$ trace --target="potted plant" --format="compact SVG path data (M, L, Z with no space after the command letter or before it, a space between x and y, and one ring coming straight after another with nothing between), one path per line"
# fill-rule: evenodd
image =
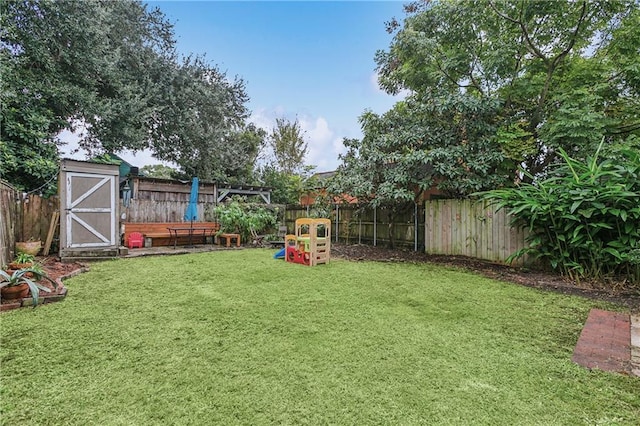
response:
M19 253L11 263L9 263L8 268L11 270L15 270L24 269L32 267L35 260L35 258L33 255L24 253Z
M34 256L38 254L42 246L42 242L39 240L35 240L31 237L28 241L18 242L15 243L16 249L17 252L27 254Z
M57 283L53 280L46 276L40 267L30 267L17 270L10 274L4 271L0 271L0 293L3 299L17 299L27 297L30 291L34 307L38 305L39 292L40 290L50 293L51 289L38 282L38 280L45 279L52 283L54 289L57 289ZM33 278L29 278L27 274L32 274Z

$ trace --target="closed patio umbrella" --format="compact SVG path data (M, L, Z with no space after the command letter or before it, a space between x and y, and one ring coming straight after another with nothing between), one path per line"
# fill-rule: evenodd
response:
M184 219L190 221L193 227L193 221L197 220L198 216L197 207L199 182L198 177L193 177L189 203L185 214Z

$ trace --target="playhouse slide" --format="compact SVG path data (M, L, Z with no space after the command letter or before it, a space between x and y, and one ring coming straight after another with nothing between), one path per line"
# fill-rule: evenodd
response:
M274 259L283 259L285 258L286 248L283 248L274 254Z

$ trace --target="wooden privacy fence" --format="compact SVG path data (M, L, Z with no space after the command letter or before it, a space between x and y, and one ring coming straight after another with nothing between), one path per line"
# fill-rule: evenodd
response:
M0 179L0 266L9 262L13 259L14 255L15 235L16 209L16 193L15 189Z
M53 217L54 212L59 211L60 204L59 197L55 196L47 198L43 198L32 193L27 195L19 195L19 201L17 204L16 232L15 233L17 241L28 241L29 239L45 241L49 231L50 223Z
M33 194L21 194L5 182L0 181L0 265L11 261L15 255L14 248L16 241L28 241L29 239L45 241L48 233L53 213L59 209L59 201L58 197L43 198Z
M133 222L137 223L150 222L182 222L189 203L188 201L161 201L146 199L131 199L127 208L121 202L120 212L125 214L121 218L123 222ZM197 205L198 216L196 221L205 222L216 222L218 218L216 217L215 208L221 204L210 202L205 202L199 201ZM285 207L285 205L256 203L253 206L263 207L267 209L282 211Z
M121 212L126 212L125 222L182 222L189 203L189 201L162 201L146 199L132 199L128 207L120 206ZM212 221L214 203L208 203L198 202L198 216L197 221Z
M526 232L522 229L509 226L510 218L504 210L497 211L483 202L475 202L471 200L430 200L425 203L426 226L425 239L425 251L430 254L461 255L493 261L504 262L513 253L525 247ZM521 259L513 264L525 264L529 259Z
M430 200L413 211L408 211L395 217L391 225L384 209L366 209L358 211L354 206L339 206L330 212L332 223L332 239L350 244L362 243L376 245L387 245L392 234L397 247L403 247L425 252L429 254L460 255L504 263L510 255L526 246L525 239L527 235L525 230L509 226L510 218L504 210L498 211L485 203L468 200ZM308 216L309 210L304 206L288 205L285 218L288 229L293 229L296 218ZM513 262L520 265L527 263L530 259L524 258Z
M334 206L329 215L332 222L332 239L350 244L387 245L393 236L395 246L417 250L422 250L424 246L424 218L423 207L419 205L400 214L396 214L391 223L390 223L387 209L360 209L352 205L340 205ZM296 205L286 205L285 220L287 227L290 231L294 228L295 220L302 217L307 217L309 213L307 207Z

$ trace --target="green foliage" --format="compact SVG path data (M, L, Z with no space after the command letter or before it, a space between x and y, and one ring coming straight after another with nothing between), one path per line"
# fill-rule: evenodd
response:
M103 154L93 157L91 161L98 163L105 164L120 165L122 162L122 160L113 157L107 153L103 153Z
M259 131L252 126L246 126L245 121L248 116L248 111L245 104L248 100L244 81L238 78L232 79L216 67L209 64L199 57L188 57L180 64L166 72L161 78L163 84L155 105L162 113L162 122L150 122L144 127L151 131L151 140L139 148L152 148L157 159L176 163L186 176L197 176L203 180L227 182L229 177L241 175L253 166L257 150L256 145L260 143ZM118 149L130 148L122 144Z
M4 271L0 270L0 288L18 286L22 284L27 284L30 290L33 307L37 306L39 298L39 291L51 292L51 289L36 281L43 279L46 279L53 284L54 288L57 288L57 283L46 276L43 272L41 268L24 268L17 270L10 274ZM29 275L33 275L33 279L29 278Z
M599 160L597 152L585 162L572 158L563 151L559 151L564 163L556 166L547 178L537 181L532 184L525 183L516 188L489 191L482 196L490 200L500 208L508 208L515 221L529 230L529 246L512 256L516 257L528 254L549 263L553 268L576 280L584 279L601 280L605 278L621 277L631 283L640 284L640 152L628 150L620 153L620 158Z
M165 165L159 164L153 165L146 165L141 168L140 171L141 174L147 177L159 178L164 179L173 179L177 170L171 167Z
M122 140L132 144L144 139L145 130L141 124L150 113L143 105L153 91L147 87L146 72L156 60L170 57L172 52L171 27L158 12L149 12L139 1L103 2L27 0L23 1L2 1L0 8L0 64L2 68L1 125L1 176L24 191L46 185L49 191L55 190L55 179L47 184L48 179L57 172L58 153L56 136L63 129L72 129L85 122L88 131L85 147L95 146L99 140L105 143L115 140Z
M418 95L413 95L382 116L367 111L361 118L364 135L363 140L345 140L346 154L340 157L343 162L331 186L332 193L356 196L361 203L370 203L373 207L412 203L420 193L437 183L440 190L449 196L459 198L480 190L498 187L509 183L510 171L504 169L504 157L495 138L498 102L464 95L422 98Z
M257 180L260 185L271 188L271 202L277 204L298 204L301 195L309 189L308 178L306 177L313 170L313 166L304 166L300 174L296 173L290 173L282 170L274 164L267 164L258 168L256 175Z
M604 135L610 144L623 143L640 131L639 110L639 74L637 56L640 40L637 29L640 24L640 4L636 1L619 0L545 1L530 0L520 1L469 0L463 1L416 2L406 6L407 16L403 23L393 20L388 29L396 33L388 51L378 51L376 58L381 85L391 94L408 89L418 101L428 104L444 97L454 99L461 95L499 101L498 139L491 145L480 146L481 151L472 151L480 163L487 161L480 156L499 151L505 162L503 169L512 173L512 180L520 163L533 177L543 172L556 160L561 148L580 158L593 151ZM447 150L451 142L449 134L434 134L430 136L439 140L439 145ZM451 156L442 156L436 160L454 164ZM457 144L462 145L464 135L457 134ZM419 127L420 117L417 113L413 120ZM486 116L487 124L492 124L492 118Z
M308 146L304 139L304 134L297 119L292 122L284 118L276 118L276 125L269 138L270 145L273 151L278 169L283 172L291 175L301 171L304 165L304 158L307 152Z
M18 253L13 261L19 264L30 263L34 262L35 260L35 256L25 253Z
M244 241L250 241L252 230L258 233L264 233L275 226L277 219L277 207L275 211L267 209L262 205L251 204L242 202L240 198L235 197L228 202L219 205L214 208L214 214L221 227L220 233L239 233Z
M180 61L175 53L173 26L158 9L149 10L141 1L26 0L0 2L0 88L0 176L22 190L30 190L44 186L46 191L55 192L60 140L56 139L62 130L84 130L79 146L91 156L103 152L152 150L157 159L175 162L186 175L208 180L231 181L233 177L244 179L253 166L260 141L250 135L256 131L245 123L248 113L245 104L248 100L244 82L238 78L231 78L200 57L188 57Z
M227 145L222 147L225 161L221 166L226 176L225 183L245 185L254 179L254 170L259 153L265 145L268 137L267 132L261 128L257 127L252 123L248 123L241 129L230 136Z

